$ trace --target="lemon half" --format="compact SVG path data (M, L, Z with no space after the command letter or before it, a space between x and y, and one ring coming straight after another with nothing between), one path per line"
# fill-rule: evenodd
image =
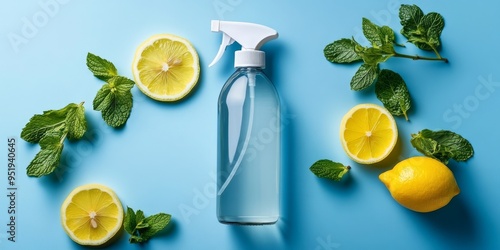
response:
M137 86L146 95L155 100L168 102L180 100L188 94L193 88L197 84L200 72L199 59L198 55L195 49L187 39L171 34L159 34L151 37L145 41L137 48L132 66L133 75Z
M72 240L81 245L95 246L99 246L104 244L114 237L121 229L123 221L123 208L121 203L116 194L108 187L98 184L88 184L75 188L67 197L61 207L61 222L65 231Z
M345 151L350 158L359 163L366 164L371 164L379 162L386 158L397 144L398 132L395 120L388 110L378 105L372 104L359 104L347 112L342 119L340 127L340 140Z

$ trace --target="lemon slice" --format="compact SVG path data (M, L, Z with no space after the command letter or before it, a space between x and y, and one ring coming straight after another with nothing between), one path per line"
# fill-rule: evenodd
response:
M96 246L102 245L111 239L120 231L123 221L123 208L120 201L114 192L108 187L98 184L88 184L76 188L70 193L61 206L61 222L65 231L72 240L81 245Z
M359 163L366 164L371 164L379 162L386 158L396 145L398 134L396 123L393 117L388 110L383 107L373 104L359 104L346 113L341 121L340 130L340 137L342 145L345 151L350 158Z
M162 101L177 101L184 97L191 91L198 81L200 70L198 53L188 40L178 36L170 34L159 34L151 37L145 41L137 48L132 66L133 75L137 86L143 93L155 100Z

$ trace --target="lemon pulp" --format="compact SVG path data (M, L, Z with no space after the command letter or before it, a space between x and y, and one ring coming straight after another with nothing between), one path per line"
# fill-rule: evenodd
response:
M359 163L366 164L372 164L381 161L387 157L393 149L396 144L398 136L398 130L394 119L390 113L383 107L373 104L359 104L346 113L341 121L340 132L340 136L341 142L345 151L350 158Z
M61 206L61 222L65 231L72 240L82 245L91 245L96 246L101 245L107 242L117 234L121 227L123 222L123 208L116 194L108 187L98 184L88 184L76 188L71 192Z
M137 86L142 92L153 99L160 101L177 101L184 97L191 91L198 81L200 71L198 54L189 41L181 37L170 34L160 34L151 37L145 41L137 48L132 67L134 78Z

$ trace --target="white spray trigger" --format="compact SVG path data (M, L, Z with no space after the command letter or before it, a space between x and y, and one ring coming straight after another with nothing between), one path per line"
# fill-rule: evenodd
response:
M222 41L217 54L213 61L210 63L209 67L210 67L217 63L224 53L227 47L235 42L235 40L233 39L228 35L224 33L223 32L223 36Z
M212 66L219 61L225 51L226 47L235 42L239 43L242 47L241 50L235 51L235 61L234 63L235 67L254 67L265 68L265 53L259 50L263 44L278 37L277 31L271 28L261 25L252 23L223 21L217 20L211 20L211 32L219 32L223 34L223 38L217 55L209 66Z

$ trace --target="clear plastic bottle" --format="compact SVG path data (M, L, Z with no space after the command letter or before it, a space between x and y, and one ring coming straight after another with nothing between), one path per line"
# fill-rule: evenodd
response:
M279 219L280 159L280 143L281 139L280 118L280 103L276 89L260 68L241 67L232 75L223 88L219 97L218 109L218 176L217 214L220 222L225 223L250 224L273 224Z
M269 27L251 23L220 21L216 20L211 23L212 32L223 32L223 39L218 53L210 66L214 65L222 56L226 47L236 41L242 46L242 50L235 51L235 64L236 70L225 84L220 94L218 102L218 114L217 213L218 220L222 223L248 225L256 225L275 224L279 218L280 206L280 188L281 142L280 101L275 87L263 72L265 65L265 53L259 50L264 43L278 37L277 32Z

